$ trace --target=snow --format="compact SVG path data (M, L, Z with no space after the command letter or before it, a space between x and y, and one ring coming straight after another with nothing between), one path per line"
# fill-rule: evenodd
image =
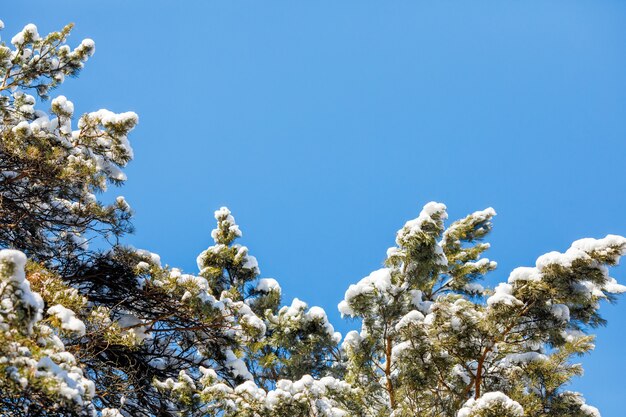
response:
M214 369L208 368L201 366L200 365L199 370L203 376L202 378L206 380L212 381L216 381L218 378L217 374Z
M487 305L491 307L492 306L498 304L502 304L510 306L522 305L523 303L512 295L513 288L511 284L504 283L500 283L494 290L494 294L487 299Z
M358 347L362 340L362 338L358 331L353 330L348 332L344 338L342 345L342 349L347 349L345 348L350 347L353 349Z
M237 238L242 237L241 231L235 221L235 220L230 211L227 207L222 207L214 212L214 217L218 222L218 228L214 229L211 233L212 238L217 242L217 238L220 228L226 228L230 232Z
M95 390L95 386L93 382L83 377L82 371L77 367L73 366L67 370L60 366L50 357L47 356L40 359L36 366L37 370L34 376L42 378L51 378L57 380L58 386L55 390L64 398L80 405L84 404L84 399L93 397Z
M607 298L605 293L612 293L617 294L626 292L626 286L619 284L615 279L608 276L608 267L602 263L617 264L620 258L626 250L626 238L615 235L609 235L601 239L586 238L575 241L565 253L554 251L544 254L537 259L535 267L521 267L513 270L508 279L509 285L518 282L536 282L541 280L544 272L555 266L570 269L577 262L582 262L600 270L607 280L602 284L597 284L587 280L579 280L573 283L574 290L589 297ZM569 321L569 311L565 311L563 307L558 307L560 311L553 311L554 316L564 321ZM492 299L492 303L497 300L504 301L505 295L500 294L497 298ZM508 298L509 302L514 302L512 299Z
M452 374L456 376L460 377L463 382L463 383L468 384L472 381L466 370L459 364L455 364L457 365L454 365L451 371Z
M331 377L325 377L318 380L313 379L310 375L304 375L301 379L296 381L282 380L278 381L275 389L270 391L266 394L257 387L256 390L249 386L246 387L249 393L256 398L265 402L266 407L270 410L284 408L284 404L293 401L297 403L308 397L316 400L310 402L314 408L313 414L322 417L340 417L347 416L347 412L335 407L324 397L329 390L336 391L348 390L349 386L344 382Z
M0 251L0 287L4 281L14 286L14 291L9 291L9 295L2 291L2 299L4 302L6 296L18 296L17 301L22 305L31 310L33 314L29 323L25 323L30 333L35 322L41 320L44 304L43 300L38 293L31 291L30 284L25 275L26 256L20 251L9 249L4 249Z
M411 341L403 341L393 346L392 351L392 358L395 360L399 360L407 350L411 349L412 345Z
M399 256L401 255L403 251L399 248L395 246L394 246L387 248L386 254L387 258L390 258L395 256Z
M609 278L603 287L603 290L609 293L618 294L620 294L626 292L626 286L620 284L613 278Z
M439 265L444 266L444 267L448 265L448 261L445 255L442 245L439 243L437 243L434 248L434 252L436 256L436 264Z
M25 136L31 135L32 131L30 124L26 121L21 121L11 129L13 133L18 134Z
M21 46L25 43L27 36L33 41L37 41L41 39L37 29L36 25L30 23L25 26L22 31L18 33L11 39L11 43L17 47Z
M427 224L436 224L436 220L432 217L438 217L442 220L447 219L446 205L435 202L430 202L425 205L417 218L407 221L402 229L397 234L396 242L398 246L403 246L410 238L418 236L423 232L423 227Z
M561 331L562 336L564 337L566 341L570 342L574 342L574 341L583 337L587 336L587 334L580 330L574 329L565 329Z
M189 284L193 284L198 290L203 291L209 291L209 286L208 282L205 278L188 274L184 274L177 268L173 268L170 272L170 276L178 285L182 286L186 286Z
M513 270L510 275L507 282L511 284L517 281L537 281L541 280L541 274L537 268L529 267L518 267Z
M130 212L131 208L129 204L126 200L124 196L120 196L116 197L116 202L121 209L125 212Z
M204 259L208 252L215 247L211 247L206 250L203 251L197 256L196 261L197 267L201 274L205 267L205 261Z
M475 283L468 283L463 286L463 290L471 294L477 294L479 295L483 293L485 289L484 288L481 284Z
M196 259L197 264L201 274L206 271L207 263L215 254L219 257L230 256L229 251L232 249L237 249L233 260L236 266L251 271L252 274L258 276L260 272L257 259L250 255L247 247L239 244L232 244L233 240L241 236L241 232L236 224L234 218L226 207L222 207L214 213L217 223L217 227L211 231L211 235L216 244L201 252Z
M613 263L617 263L620 256L624 255L626 251L626 238L615 235L608 235L604 238L600 239L586 238L575 241L565 253L553 252L548 253L542 256L537 259L536 266L540 271L554 264L568 268L572 266L572 263L578 260L590 260L591 256L605 258Z
M147 328L144 326L137 326L143 323L140 319L133 315L128 313L129 314L121 314L117 321L117 322L121 329L126 331L133 335L138 343L140 343L151 336L146 332Z
M123 125L127 124L136 125L138 122L138 116L135 112L131 112L115 113L109 110L105 109L100 109L97 111L88 113L88 118L99 121L104 127L113 127L116 125Z
M288 317L291 316L297 316L303 312L307 308L307 304L297 298L294 298L290 306L286 306L282 307L279 313L284 315Z
M247 380L251 381L253 378L252 374L249 371L244 361L236 356L231 349L227 349L224 353L226 357L225 367L231 371L235 376L239 376Z
M565 268L570 268L573 262L580 260L591 260L590 256L582 250L577 248L570 248L564 253L553 251L545 254L539 257L536 262L536 266L539 271L542 271L548 268L552 265L558 265Z
M305 316L306 321L312 321L314 320L319 321L326 332L333 340L341 339L341 335L334 331L334 327L332 325L329 321L324 309L317 306L312 306L308 311Z
M616 235L607 235L605 238L599 239L586 238L578 240L572 243L571 248L578 249L588 253L595 253L600 255L609 256L609 249L618 247L621 248L616 255L610 257L613 262L618 262L620 256L626 254L626 238Z
M231 211L226 207L224 206L214 212L214 218L219 221L224 220L232 224L236 224L235 223L234 217L231 215Z
M89 51L89 53L88 53L90 56L94 54L95 52L95 43L92 39L88 38L86 38L81 42L81 46Z
M403 316L401 320L397 323L395 327L396 331L400 331L406 327L417 324L422 323L425 317L420 311L414 310L410 311L410 312Z
M456 417L468 417L471 415L482 415L481 411L485 410L488 414L488 410L496 410L502 412L502 408L507 411L506 416L512 416L521 417L524 415L524 411L521 405L517 402L511 399L503 393L498 391L483 394L480 398L468 400L458 412ZM493 415L491 412L487 415Z
M0 251L0 262L2 262L4 267L2 272L7 272L12 275L8 278L16 282L20 282L25 279L25 275L24 270L26 263L27 259L24 253L16 250L8 249L4 249Z
M232 388L223 383L217 381L217 375L213 370L201 367L203 389L202 393L209 396L215 396L224 398L221 408L227 408L232 412L239 412L248 415L252 407L260 406L271 413L287 409L301 410L304 404L311 409L311 414L321 417L342 417L347 416L347 412L337 407L328 397L329 392L345 392L350 390L350 386L344 382L331 377L326 377L316 380L309 375L304 375L297 381L283 380L276 381L275 388L267 392L250 380ZM175 389L179 388L171 378L163 382L156 382L157 387Z
M150 264L146 262L142 261L138 263L137 262L136 268L141 271L149 271L150 269Z
M264 391L260 389L251 381L247 381L235 387L235 394L242 395L251 398L257 401L264 401L266 395Z
M411 298L411 304L417 308L421 312L425 315L432 312L432 308L434 304L433 302L428 300L424 300L423 292L419 290L411 290L409 291Z
M47 313L53 315L58 318L61 322L61 328L74 332L81 336L84 336L86 331L85 325L80 319L76 318L74 311L63 306L63 305L58 304L51 307L47 310Z
M120 410L109 408L104 408L102 411L101 417L125 417L118 411Z
M580 407L581 411L591 417L601 417L600 411L595 407L591 406L587 404L582 404Z
M476 211L471 214L467 216L474 224L484 223L488 221L497 214L496 212L492 207L488 207L487 209ZM450 243L454 243L460 245L461 241L449 242L450 236L455 234L459 227L462 227L467 223L463 221L458 222L458 223L450 225L444 233L441 245L444 246ZM489 243L483 243L485 250L489 248Z
M594 283L590 281L584 281L577 282L574 286L574 290L581 294L584 294L588 298L592 297L605 298L605 295L599 287Z
M493 207L489 207L483 210L477 211L476 211L471 214L471 216L479 222L483 222L497 215L496 211Z
M345 293L344 300L338 304L338 308L343 317L346 316L354 316L355 314L350 305L358 297L372 294L376 292L381 293L389 292L392 288L391 277L391 270L388 268L383 268L372 272L369 276L362 279L357 284L351 284Z
M260 292L268 293L273 291L279 294L281 293L281 288L279 284L275 279L271 278L264 278L259 280L258 284L256 285L255 289Z
M537 352L529 351L531 352L517 353L507 355L503 360L502 358L500 365L506 367L513 365L521 365L526 364L537 361L544 361L549 358L545 355Z
M244 263L242 266L243 268L255 271L258 274L260 271L258 266L258 262L255 256L247 255Z
M550 310L552 315L560 321L565 322L569 322L570 318L570 311L567 305L563 304L555 304L551 306Z
M307 310L308 304L296 298L294 298L290 306L283 306L278 313L278 317L282 320L286 320L286 325L289 326L289 322L293 322L296 326L300 326L297 323L301 320L305 322L311 322L315 321L319 323L329 337L338 343L341 339L341 334L334 331L334 328L330 322L324 309L318 306L314 306Z
M578 405L580 410L584 416L589 417L601 417L599 410L595 407L586 404L585 399L579 392L569 391L565 391L560 394L560 396L566 396L572 405Z
M326 320L327 318L325 311L320 307L316 306L314 306L309 309L308 316L314 319L317 319Z
M192 378L187 374L185 370L180 370L177 381L174 381L171 377L162 382L156 380L154 384L157 388L165 389L169 389L173 391L178 391L195 390L196 386Z
M487 258L481 258L480 260L473 262L467 262L463 265L468 266L476 269L480 269L483 268L487 266L494 269L497 267L497 262L493 261L491 261Z
M257 330L260 335L264 335L266 331L266 326L264 322L257 316L253 313L249 313L242 316L241 320L244 324L253 328Z
M72 102L68 100L65 96L61 95L52 100L51 105L53 112L57 114L69 117L73 115L74 111L74 106Z
M144 249L136 249L135 252L139 255L145 257L150 260L151 263L156 266L161 267L161 259L159 255L157 254Z

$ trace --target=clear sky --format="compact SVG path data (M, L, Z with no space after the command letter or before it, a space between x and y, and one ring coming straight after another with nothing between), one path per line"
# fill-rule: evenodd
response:
M129 1L5 0L1 10L5 39L32 21L45 33L70 22L76 23L72 46L86 36L96 40L96 53L78 80L68 80L59 91L75 103L77 113L106 108L115 111L134 110L140 115L140 124L130 137L137 157L127 170L129 181L120 191L136 211L136 234L126 242L161 254L163 261L196 273L195 256L210 244L213 210L227 204L244 232L243 241L258 258L263 276L279 279L289 303L293 296L325 308L335 326L344 333L355 324L340 320L336 307L347 287L380 266L397 230L431 199L446 203L452 220L491 205L498 211L488 256L500 264L488 282L504 281L515 266L532 266L539 255L552 250L564 251L574 239L626 233L626 1L364 1ZM583 359L587 374L573 385L608 417L623 417L626 327L626 299L601 309L610 325L598 331L596 352ZM626 266L612 272L622 283L626 282Z

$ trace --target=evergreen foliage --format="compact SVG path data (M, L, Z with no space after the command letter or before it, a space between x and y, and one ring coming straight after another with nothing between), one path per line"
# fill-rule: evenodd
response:
M535 266L518 268L492 290L478 282L498 265L483 256L495 212L492 208L476 212L446 226L447 212L443 203L428 203L416 219L408 221L396 234L396 246L389 249L383 267L348 288L338 310L361 326L340 339L323 310L296 299L283 306L281 287L273 278L262 278L256 258L238 241L243 235L227 207L216 210L212 244L197 257L197 275L162 265L158 254L121 245L122 236L131 230L131 208L121 195L111 204L102 203L96 195L127 180L122 170L134 155L126 137L139 121L134 112L115 114L104 109L80 116L73 127L74 105L62 95L51 99L48 112L36 109L67 76L76 76L96 48L89 38L73 49L66 44L72 25L42 38L32 23L0 47L0 260L0 416L140 416L290 417L294 416L373 417L435 416L440 417L597 417L600 413L578 394L564 389L573 377L583 374L575 358L594 349L592 329L605 324L597 308L626 289L608 274L626 251L626 239L619 236L578 240L564 253L552 252L538 258ZM105 250L91 249L92 240Z

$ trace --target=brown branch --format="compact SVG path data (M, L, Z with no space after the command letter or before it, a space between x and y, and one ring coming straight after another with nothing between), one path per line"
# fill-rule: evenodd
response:
M391 378L391 367L392 363L391 359L392 351L392 339L389 335L385 339L386 346L385 347L385 353L386 361L385 368L386 384L386 388L388 392L390 400L390 405L393 410L396 406L395 393L393 385Z

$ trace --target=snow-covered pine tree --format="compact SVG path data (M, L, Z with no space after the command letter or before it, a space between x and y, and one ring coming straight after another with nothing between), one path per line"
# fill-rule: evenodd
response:
M223 326L208 337L194 334L199 360L196 368L181 372L177 377L155 382L156 387L171 397L171 410L183 415L198 416L262 416L305 415L323 408L332 409L332 403L322 395L326 390L338 393L348 385L330 377L339 358L338 345L340 336L328 321L326 314L320 307L310 307L302 301L294 299L290 306L281 306L281 289L277 281L271 278L260 278L257 260L248 253L248 248L234 242L243 234L229 210L223 207L215 212L217 227L211 233L215 243L197 257L200 274L196 277L176 278L180 282L194 282L193 292L183 286L182 301L197 297L205 306L208 300L228 312L229 326ZM180 276L179 271L174 271L174 276ZM219 300L214 299L213 294L219 295Z
M580 394L562 389L574 376L582 374L581 366L571 362L571 358L593 350L593 337L584 332L604 323L598 312L599 301L610 300L626 289L609 276L608 267L615 265L626 250L626 238L610 235L602 239L584 239L577 241L564 253L553 252L539 257L535 267L516 268L506 281L492 290L485 289L476 281L497 265L481 255L490 245L481 242L491 229L495 211L491 208L471 214L445 228L446 208L442 203L428 203L417 218L408 222L397 234L396 245L388 250L385 268L375 271L348 289L338 308L343 315L361 319L361 331L348 332L342 345L346 355L346 381L360 390L361 411L368 416L546 417L555 416L598 417L598 410L586 404Z
M94 195L105 190L108 183L120 184L126 179L121 169L133 156L126 134L137 124L137 115L131 112L118 114L105 110L84 114L79 119L77 125L73 127L74 105L64 96L57 96L49 103L50 112L36 109L36 97L47 99L49 92L60 85L67 76L76 76L95 49L94 41L85 38L74 50L65 43L73 26L69 25L59 31L41 38L35 25L30 24L11 39L12 48L4 42L0 45L0 107L2 141L0 145L0 186L2 190L0 209L0 245L20 247L32 258L43 261L70 262L83 252L88 240L99 234L113 240L131 228L128 222L130 215L129 207L121 196L112 204L104 205Z
M269 389L280 379L298 379L307 374L317 377L323 376L330 371L332 364L336 361L338 352L337 345L341 337L328 321L326 314L320 307L309 308L306 303L298 299L294 299L290 306L281 306L281 288L277 281L271 278L258 279L259 268L255 257L248 255L248 248L233 242L242 235L239 228L235 223L234 218L225 206L215 212L218 227L211 234L216 243L198 256L198 263L201 276L207 279L211 293L220 294L226 291L231 299L250 307L252 314L247 325L257 328L259 333L265 333L262 339L246 347L245 363L259 386Z
M626 239L618 236L578 240L564 253L553 252L539 258L533 268L519 268L492 291L476 282L497 265L481 256L490 246L482 241L492 228L493 209L476 212L444 228L446 206L429 202L417 219L409 221L397 234L396 247L389 249L385 266L349 288L339 307L342 314L361 320L361 332L349 332L341 345L323 310L296 299L281 308L281 288L273 278L259 278L258 262L236 240L242 233L226 207L215 212L214 244L198 256L198 276L162 265L157 254L121 246L118 240L131 229L129 204L121 197L106 205L95 197L110 184L120 184L126 179L122 169L133 156L126 136L138 121L134 113L115 114L105 110L84 114L73 128L74 105L61 95L50 101L50 112L34 109L38 99L47 99L49 91L78 72L95 49L90 39L73 49L66 45L71 26L42 38L32 23L11 39L12 47L0 44L0 140L0 416L75 416L366 417L436 416L440 417L565 416L596 417L599 411L585 403L581 395L563 387L583 370L571 358L594 349L590 330L605 323L598 313L599 302L626 290L607 274L626 250ZM88 243L101 236L113 244L103 251L91 250Z
M113 416L222 415L232 408L232 400L220 404L220 396L238 397L237 386L255 387L259 394L276 387L284 377L323 376L330 371L339 340L322 309L297 301L280 309L280 288L274 279L258 279L258 266L245 247L233 243L241 234L227 208L215 212L218 225L213 234L216 243L198 258L201 273L198 277L162 265L157 254L118 245L119 238L130 229L130 208L122 196L109 206L96 199L96 194L106 190L108 183L119 185L126 179L122 169L134 155L126 136L138 121L134 113L115 114L105 109L83 115L73 128L74 105L62 95L51 100L51 113L34 109L38 99L47 100L49 91L80 70L95 48L93 40L85 40L73 50L65 44L72 26L41 38L35 25L29 24L11 40L12 46L0 45L0 109L2 113L0 152L0 248L0 270L0 414L15 416L92 415ZM114 245L104 251L90 250L89 243L100 236ZM193 396L195 385L218 389Z
M1 250L0 258L0 415L29 415L70 414L79 410L86 413L94 412L95 385L87 376L88 371L78 363L80 350L74 342L99 332L103 338L129 343L117 328L109 326L109 313L105 307L88 306L85 298L61 279L57 271L76 269L90 258L87 241L98 235L116 239L129 229L130 209L122 197L107 205L97 201L95 194L105 190L107 183L119 183L125 179L121 169L133 156L126 135L138 122L135 113L116 114L103 110L83 115L75 128L72 124L74 105L62 95L50 101L50 113L35 108L36 98L47 99L49 91L61 84L67 76L75 76L95 50L94 41L85 38L74 50L66 44L72 25L44 37L40 36L35 25L29 24L11 39L10 44L0 43L0 247L20 249L36 262L27 263L24 254L15 250ZM88 326L76 316L89 317Z

